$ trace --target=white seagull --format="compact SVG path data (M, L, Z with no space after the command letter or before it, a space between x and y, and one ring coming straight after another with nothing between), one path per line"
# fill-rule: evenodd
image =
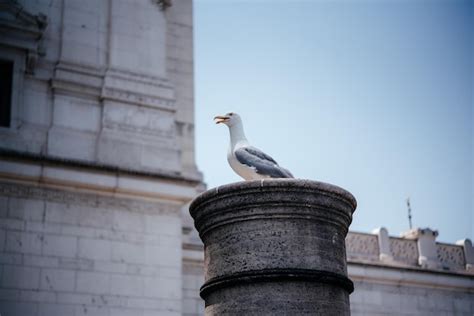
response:
M253 180L269 178L293 178L293 175L287 170L279 166L277 162L270 156L258 149L250 145L245 136L241 117L236 113L231 112L221 116L216 116L214 119L216 124L223 123L229 127L230 135L230 146L227 157L229 164L234 171L245 180Z

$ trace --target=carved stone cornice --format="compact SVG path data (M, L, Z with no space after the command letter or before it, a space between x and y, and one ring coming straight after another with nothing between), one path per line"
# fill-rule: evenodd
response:
M61 61L55 68L54 76L51 82L53 89L89 95L104 100L108 100L131 104L144 106L172 112L176 112L175 101L174 88L170 82L163 78L143 74L131 73L133 72L117 69L107 69L65 61Z
M0 2L0 43L7 46L25 50L27 55L26 68L26 73L33 73L38 57L45 54L42 44L43 34L48 24L46 15L39 13L35 15L29 12L20 4L14 0L4 0Z

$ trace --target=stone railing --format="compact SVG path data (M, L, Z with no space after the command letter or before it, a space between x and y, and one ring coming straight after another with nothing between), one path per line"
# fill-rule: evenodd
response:
M345 240L347 257L348 261L368 261L373 262L379 260L379 248L377 236L372 234L364 233L349 232Z
M453 244L449 244L436 242L437 232L428 228L424 229L414 229L402 234L402 237L390 237L386 228L379 228L371 234L354 232L349 232L346 238L346 248L347 258L349 262L359 262L398 266L415 267L427 269L433 269L457 272L465 272L474 273L474 249L470 240L466 239Z

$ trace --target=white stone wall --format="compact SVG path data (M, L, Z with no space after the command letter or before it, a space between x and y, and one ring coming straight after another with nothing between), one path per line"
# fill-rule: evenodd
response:
M0 200L0 234L1 268L0 313L7 316L14 315L160 315L181 315L182 283L181 222L177 208L163 203L139 201L106 197L88 194L69 193L59 190L33 188L26 186L1 183L0 188L3 196Z
M351 306L351 315L355 316L376 315L411 316L472 316L474 312L472 304L474 300L474 294L431 288L377 284L365 282L355 282L356 291L350 296Z
M179 207L162 203L113 198L90 194L68 193L60 190L33 188L26 186L1 183L0 190L3 196L0 200L0 258L1 262L0 277L0 314L8 316L95 315L181 315L182 281L181 221L179 215Z
M201 179L194 160L193 24L191 0L172 1L174 6L164 9L157 0L115 0L111 1L81 0L7 0L8 9L0 14L1 22L12 23L15 32L1 30L0 57L14 61L12 108L12 127L0 129L0 151L9 153L0 159L0 315L139 315L180 315L184 313L183 304L189 305L194 292L182 278L195 269L182 255L182 208L198 191ZM37 23L40 13L46 15L47 27L42 29Z
M419 315L426 316L430 315L439 316L470 316L474 314L474 278L467 276L458 276L447 273L410 271L410 270L365 266L358 264L349 264L349 276L354 282L355 290L350 296L351 314L355 316L361 315L375 315L412 316Z
M125 169L179 175L197 180L201 178L194 161L194 101L192 0L178 1L164 11L158 1L138 0L96 1L69 0L35 1L22 0L18 2L23 10L33 16L43 13L47 16L47 26L41 33L41 41L33 37L26 42L0 45L0 58L6 58L14 61L13 127L8 129L0 128L1 148L68 159L115 166ZM3 15L3 19L14 20L18 27L26 32L29 27L35 27L34 16L27 26L12 13ZM26 47L38 47L37 61L28 73L25 61L31 52Z

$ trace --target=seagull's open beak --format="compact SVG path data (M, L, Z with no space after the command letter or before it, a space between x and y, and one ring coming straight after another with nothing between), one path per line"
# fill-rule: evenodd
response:
M216 123L217 124L225 122L229 120L231 118L227 116L217 116L215 117L214 118L214 119Z

